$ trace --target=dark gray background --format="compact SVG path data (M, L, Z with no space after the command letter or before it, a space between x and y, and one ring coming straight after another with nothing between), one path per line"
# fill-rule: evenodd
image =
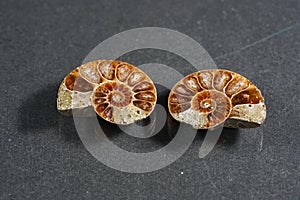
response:
M67 1L56 0L42 1L1 0L0 5L1 105L1 127L0 142L1 146L0 199L200 199L300 199L299 150L299 79L300 48L299 1L254 1L242 2L238 0L228 1L114 1L81 1L77 0ZM65 117L56 112L56 93L60 82L76 65L80 64L87 54L100 42L113 35L125 30L145 26L157 26L177 30L190 36L200 43L210 54L218 66L237 72L247 77L260 88L266 100L268 115L264 125L256 129L225 130L216 148L204 159L198 159L197 154L205 133L200 132L187 152L173 164L161 170L144 174L128 174L108 168L91 156L82 144L75 130L72 118ZM123 134L112 134L112 140L124 148L132 150L158 148L168 142L168 138L161 136L153 140L139 141ZM180 59L166 53L144 50L125 56L124 59L138 65L147 62L162 62L169 65L181 63Z

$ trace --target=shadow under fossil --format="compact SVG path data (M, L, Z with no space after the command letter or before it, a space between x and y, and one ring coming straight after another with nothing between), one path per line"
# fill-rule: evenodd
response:
M125 150L132 152L141 153L145 153L157 150L169 144L176 135L179 127L180 123L176 121L168 114L167 121L164 127L157 133L155 135L148 138L139 138L133 137L125 133L116 125L110 123L98 117L98 120L101 125L102 129L108 138L116 145ZM220 136L214 148L224 147L229 147L235 144L239 141L240 135L240 130L238 129L227 128L223 128ZM192 144L200 148L207 134L214 134L212 133L207 133L207 130L198 130L193 143ZM191 133L187 132L183 134L193 134Z
M20 132L26 134L30 133L37 134L49 129L55 129L54 133L57 134L65 140L71 142L80 143L80 139L77 133L73 118L69 116L60 115L56 108L56 102L57 92L59 85L57 84L50 84L43 89L38 91L25 100L19 110L18 116L19 120L19 124L18 128ZM156 150L168 144L175 136L180 124L172 118L170 114L167 114L167 121L161 130L153 136L148 138L136 138L126 134L116 125L110 123L98 117L98 121L107 137L115 144L126 150L134 152L148 152ZM224 128L218 142L217 147L219 144L226 145L230 145L234 144L239 136L239 129L230 129ZM159 97L158 102L160 104L167 110L167 101L169 90L159 90L158 93ZM196 135L195 142L203 141L206 134L206 130L199 130ZM149 119L147 119L141 122L136 122L141 126L147 124Z
M154 151L159 149L170 143L177 133L180 126L180 123L172 118L168 111L168 106L167 104L168 100L169 90L165 88L160 88L158 85L157 89L158 93L158 99L157 103L163 106L167 113L164 125L161 130L154 135L150 137L146 138L139 138L133 137L125 133L116 125L110 123L98 117L99 125L100 123L104 132L111 141L118 146L126 150L131 152L144 153ZM239 129L223 128L219 139L215 147L216 148L221 145L228 146L234 145L238 140L240 136ZM206 135L207 130L198 130L196 136L194 140L194 144L199 146L203 142ZM135 123L141 126L145 126L152 122L151 121L150 117L146 118L146 119ZM193 133L186 132L185 134L191 134ZM159 116L158 119L162 120Z
M24 100L19 110L18 115L19 120L18 129L21 133L27 134L29 133L33 134L37 134L49 129L54 129L56 134L59 134L59 137L63 137L66 141L78 142L79 138L75 128L73 119L72 117L64 116L59 113L56 108L56 100L59 84L49 84L44 88L32 94L30 94L29 98Z
M228 147L234 145L239 141L240 137L240 129L236 128L223 128L219 138L214 148L219 148L217 147L223 146ZM195 144L198 145L203 142L207 134L214 134L212 133L207 133L207 130L198 130L197 134L194 141Z

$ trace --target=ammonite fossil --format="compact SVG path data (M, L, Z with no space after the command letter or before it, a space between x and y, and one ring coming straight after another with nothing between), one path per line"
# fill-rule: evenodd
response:
M171 91L168 100L168 105L171 115L177 120L191 125L197 129L206 129L215 127L225 122L224 126L233 128L256 127L263 123L266 116L266 107L260 91L257 87L246 78L236 73L230 71L214 69L212 70L205 70L193 73L185 77L176 84Z
M156 88L152 81L143 71L132 65L121 61L105 60L98 60L96 61L89 62L78 67L65 77L59 88L57 103L57 109L64 113L68 113L77 109L83 109L90 106L93 106L95 112L104 119L110 122L118 124L129 124L147 117L153 111L157 98Z

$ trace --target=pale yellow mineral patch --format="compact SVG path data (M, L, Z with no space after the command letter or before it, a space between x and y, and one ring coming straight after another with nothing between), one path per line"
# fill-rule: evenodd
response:
M169 111L173 118L181 122L184 122L191 125L197 129L206 129L216 127L225 121L225 127L239 127L243 128L248 127L255 127L261 125L264 121L266 117L266 107L261 93L257 87L246 78L236 73L226 70L212 69L214 70L205 70L193 73L185 77L176 84L171 90L168 101Z
M153 110L156 103L157 97L155 85L149 77L142 71L136 67L125 62L108 60L98 60L90 62L78 67L65 77L61 84L58 92L57 105L57 109L64 114L74 114L82 116L95 116L89 108L93 107L93 110L102 118L110 122L118 124L129 124L145 118L150 115Z

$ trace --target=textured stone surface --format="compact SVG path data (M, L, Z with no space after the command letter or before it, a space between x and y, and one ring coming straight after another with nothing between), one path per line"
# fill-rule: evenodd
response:
M154 109L156 103L157 97L155 85L149 77L142 70L128 63L110 60L97 60L95 61L85 63L75 69L65 77L59 87L57 98L57 110L69 114L71 111L75 116L81 114L82 117L95 116L95 113L86 112L86 110L90 110L89 106L93 106L95 111L99 116L108 121L117 124L127 125L146 118Z
M266 116L266 110L263 98L258 88L246 78L236 73L226 70L212 69L210 70L204 70L192 73L176 83L174 87L171 89L168 100L168 106L170 113L176 120L190 124L196 129L206 129L215 127L225 122L225 127L234 128L243 128L256 127L262 124ZM231 119L235 119L235 123L230 123Z
M0 99L1 105L0 147L1 151L0 192L0 199L190 199L295 199L299 198L299 98L299 60L300 28L298 23L299 17L299 1L251 1L247 3L236 0L230 1L172 1L137 1L133 2L109 0L101 1L83 1L79 0L67 1L56 0L46 1L32 1L7 0L0 2L0 31L1 77L0 82L2 94ZM200 160L197 155L205 133L200 131L193 144L181 158L171 165L159 171L145 174L126 174L109 168L97 161L87 152L77 135L72 119L60 115L56 110L56 94L61 80L83 60L86 55L94 46L108 37L121 31L142 26L160 26L177 30L190 36L199 42L210 53L218 66L244 75L256 84L264 96L268 110L268 116L264 124L260 128L237 130L224 130L218 145L205 159ZM125 55L121 60L137 65L149 62L159 62L176 67L187 75L194 69L180 69L186 62L170 54L162 51L144 50ZM131 137L125 134L112 133L109 137L116 144L125 149L137 152L155 150L166 144L170 140L164 135L158 135L151 139L140 139ZM158 95L167 95L158 91Z

